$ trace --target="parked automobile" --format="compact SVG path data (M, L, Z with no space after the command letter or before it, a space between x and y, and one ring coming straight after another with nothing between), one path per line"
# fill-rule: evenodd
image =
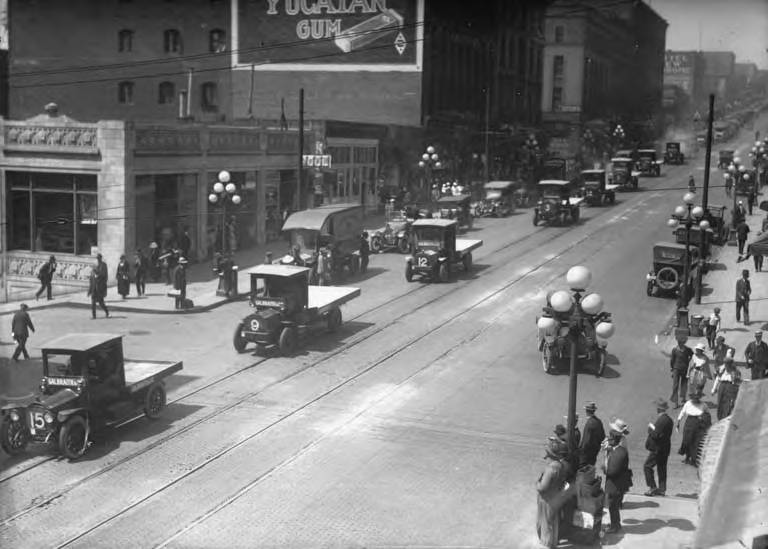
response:
M747 170L739 176L735 178L735 190L736 195L749 195L755 189L756 183L756 170Z
M634 162L631 158L625 157L615 157L611 159L612 169L610 180L611 184L618 185L621 190L626 190L628 189L637 190L640 172L636 171Z
M485 197L480 203L478 207L478 212L480 216L506 217L515 211L516 204L514 194L519 185L513 181L492 181L484 184Z
M513 194L516 207L523 208L527 207L536 200L535 193L531 192L531 191L526 184L525 184L514 190Z
M667 164L680 165L685 163L684 155L681 149L681 142L667 142L665 146L664 162Z
M30 442L55 445L63 456L71 460L81 457L87 451L91 434L108 427L117 425L142 414L153 420L158 418L166 403L165 378L183 368L183 362L165 361L129 360L123 357L122 334L76 333L58 337L42 345L42 365L43 375L35 401L22 408L14 404L5 406L5 419L0 426L0 443L5 451L12 455L21 453Z
M705 274L708 269L707 258L711 257L711 248L713 232L709 229L702 231L697 225L693 225L688 232L684 226L680 225L674 230L674 234L676 243L684 245L688 237L689 246L698 250L697 257L701 258L700 264L702 265L703 271Z
M655 149L638 149L638 170L641 174L655 177L659 177L661 173L661 165L663 161L657 159L657 154Z
M553 312L553 321L547 329L537 328L537 336L538 348L541 354L542 367L547 374L551 374L560 366L566 366L570 363L571 351L571 341L564 321L558 319L557 314ZM583 322L583 330L579 336L576 347L576 354L581 364L590 363L595 364L595 374L599 376L603 375L607 361L607 341L597 337L595 328L596 324L586 318ZM610 321L611 313L600 313L600 319Z
M580 206L584 199L576 195L575 185L569 181L561 180L541 180L538 185L540 197L534 209L533 225L537 226L540 221L550 224L565 224L570 221L578 222L580 215Z
M470 271L472 264L472 251L482 246L482 240L476 239L457 239L458 224L456 220L442 219L423 219L413 222L414 240L414 253L406 259L405 278L410 283L416 275L431 281L447 282L452 269L455 265L462 264L465 271Z
M706 146L707 138L707 132L705 131L701 131L696 133L696 138L695 136L696 144L701 147Z
M402 253L408 253L410 248L411 232L410 226L413 220L407 217L404 210L395 208L385 208L385 226L377 229L370 229L366 230L369 236L369 245L371 253L378 253L390 250L396 250Z
M357 273L360 265L359 245L363 229L363 207L359 204L333 204L296 212L290 215L285 222L282 229L283 233L287 235L291 249L298 247L303 265L312 271L311 280L316 281L316 272L317 256L321 247L331 250L331 272L337 277L343 274L344 269L348 269L351 274ZM276 262L290 264L294 262L294 258L289 254Z
M250 342L261 349L278 347L281 353L287 357L293 354L300 340L314 327L321 325L330 332L336 331L342 322L341 306L360 295L360 288L333 286L309 286L310 269L292 265L259 265L244 272L250 276L251 287L249 305L255 309L237 325L233 338L233 346L237 352L243 352Z
M718 164L718 168L723 169L727 169L728 167L733 161L735 154L735 150L720 150L719 153Z
M585 203L591 206L599 206L608 203L615 204L615 192L618 186L607 183L606 171L602 169L591 169L581 171L582 193Z
M434 218L449 219L455 219L460 227L471 229L474 223L472 212L470 211L471 195L467 194L444 196L439 198L435 204L435 208L432 214Z
M637 162L638 158L638 151L635 149L621 149L616 151L613 157L624 158L628 158L636 162Z
M677 296L683 287L687 285L687 295L692 296L691 291L694 286L698 256L698 248L691 246L688 257L690 267L687 281L685 277L686 246L682 244L665 242L658 242L653 247L653 262L652 267L646 276L648 296Z
M726 206L709 204L708 207L708 212L703 218L709 221L711 230L711 242L717 245L724 245L728 242L729 234L729 227L725 215Z

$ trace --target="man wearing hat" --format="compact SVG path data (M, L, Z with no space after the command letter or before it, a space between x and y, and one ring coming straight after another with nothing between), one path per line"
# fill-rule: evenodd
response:
M674 422L667 413L668 405L666 400L659 398L654 402L658 416L654 422L648 424L648 433L645 446L649 453L644 464L644 470L645 478L648 489L645 496L664 496L666 490L667 468L668 459L671 452L671 439L674 427ZM658 487L656 484L654 476L654 467L658 472Z
M174 289L178 291L175 297L175 309L183 309L186 298L186 287L187 283L186 278L186 266L188 262L185 257L180 257L177 265L174 271Z
M737 281L736 286L735 300L736 306L736 320L738 323L741 319L741 310L744 309L744 325L749 325L749 302L751 294L751 285L749 279L749 271L745 269L742 272L742 277Z
M765 378L768 368L768 345L762 339L762 331L757 330L754 336L755 340L748 344L744 353L747 365L751 371L751 379L754 380Z
M624 495L632 485L632 478L629 466L628 451L621 443L625 434L629 432L627 424L618 418L610 423L606 449L606 456L603 468L605 475L605 497L609 512L611 524L605 533L616 533L620 531L621 527L620 508Z
M692 390L703 391L707 380L712 378L712 374L709 365L709 359L704 352L707 346L702 342L698 342L694 349L694 354L691 358L686 376L688 380L688 387Z
M89 287L87 295L91 298L92 318L96 319L96 306L99 305L105 313L105 317L109 317L109 311L104 302L107 292L107 267L102 258L100 252L97 256L97 262L92 268L89 280Z
M605 438L605 430L602 422L595 414L597 408L595 402L588 402L585 406L587 418L585 422L584 429L579 446L580 459L579 464L580 467L587 464L595 466L598 453Z
M688 382L687 373L689 365L694 353L692 349L685 344L687 340L684 336L677 339L678 345L671 350L670 361L670 369L673 382L673 386L670 401L674 403L675 408L679 407L678 396L682 397L684 402L687 391Z
M726 344L724 335L718 335L715 341L715 345L713 349L713 357L714 365L716 369L723 364L726 356L730 354L732 358L735 351L731 346Z

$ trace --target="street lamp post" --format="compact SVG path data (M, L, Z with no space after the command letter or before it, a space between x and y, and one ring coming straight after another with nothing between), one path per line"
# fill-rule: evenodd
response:
M418 166L424 170L424 179L427 193L431 192L431 188L433 183L433 169L442 169L442 163L438 154L434 146L430 145L426 147L426 149L418 163Z
M220 233L221 237L220 244L220 250L222 254L227 250L225 229L227 210L230 203L236 206L241 203L241 198L237 191L237 186L231 181L231 177L228 171L223 170L219 172L217 181L212 185L212 191L208 197L209 202L214 205L218 204L220 209Z
M591 272L584 266L574 266L566 273L566 280L572 292L562 290L554 292L550 297L549 306L544 309L544 314L537 323L539 329L545 331L552 330L559 321L567 328L570 345L570 360L568 418L567 430L569 454L572 460L576 457L577 443L575 438L576 416L577 378L576 362L579 338L584 335L585 323L595 326L595 335L601 339L608 339L614 334L614 328L610 313L602 311L603 303L602 297L596 293L584 294L591 281Z
M675 230L682 222L686 230L685 235L685 255L683 279L680 285L680 300L678 306L678 311L687 307L690 298L689 294L688 283L690 276L691 263L690 258L690 247L691 243L690 234L692 228L696 223L700 230L699 257L700 262L703 260L705 231L711 226L707 220L701 220L704 214L704 209L700 206L693 206L696 197L695 193L689 192L683 196L684 205L680 205L676 207L672 216L668 221L668 226ZM697 272L697 281L700 280L699 273L701 269L701 265L699 265L699 272Z

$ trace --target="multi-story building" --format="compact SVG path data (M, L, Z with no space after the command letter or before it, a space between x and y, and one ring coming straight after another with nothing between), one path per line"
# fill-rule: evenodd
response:
M555 136L553 140L557 153L575 158L586 149L602 148L599 142L610 129L610 124L620 121L626 126L631 124L644 125L656 120L661 110L666 22L642 2L634 3L631 9L619 8L621 3L600 1L587 3L568 0L559 0L548 8L545 29L546 42L543 69L543 89L541 105L543 119ZM596 141L584 142L586 129L590 130L588 139Z
M704 63L703 88L706 95L714 92L716 102L721 104L730 101L733 96L733 79L735 64L735 53L728 51L703 51L701 54ZM704 105L706 100L705 98L700 98L697 102Z

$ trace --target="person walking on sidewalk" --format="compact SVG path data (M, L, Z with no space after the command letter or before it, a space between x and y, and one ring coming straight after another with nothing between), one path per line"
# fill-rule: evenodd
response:
M628 429L626 423L619 419L615 419L610 425L607 442L605 446L606 454L603 470L605 474L605 497L610 517L610 526L605 533L618 533L621 529L620 508L624 495L632 485L632 477L629 465L628 451L621 443Z
M137 248L134 262L135 274L135 283L137 295L141 296L145 294L145 285L148 269L148 261L140 248Z
M741 319L741 311L744 310L744 325L749 326L749 304L751 293L751 284L749 280L749 271L745 269L742 272L742 278L737 280L735 297L736 311L736 320L738 323Z
M704 352L705 346L704 342L700 342L695 345L694 354L690 360L687 372L688 386L691 391L699 391L703 392L707 379L713 379L709 365L709 359Z
M753 215L753 208L756 201L756 192L754 186L755 185L752 185L749 192L748 197L748 213L750 216Z
M360 257L360 273L366 273L369 261L370 249L369 240L369 235L367 231L364 231L360 237L359 251Z
M716 339L715 345L713 351L713 361L716 370L723 364L727 356L734 357L735 349L725 343L725 336L719 335Z
M721 319L720 314L721 310L719 307L715 307L713 312L710 316L706 325L706 336L710 351L714 349L716 342L716 337L717 333L721 328Z
M42 265L38 273L38 278L41 283L40 289L36 292L35 297L37 301L45 290L46 294L47 300L52 300L52 279L57 267L55 256L51 255L48 261Z
M739 387L742 381L741 374L735 365L732 357L726 357L725 363L721 366L715 379L711 393L713 395L717 392L717 417L719 421L732 413L738 393Z
M116 273L117 289L120 296L125 300L130 291L130 268L125 255L121 255L119 262L116 268Z
M18 311L12 316L12 336L17 344L12 357L13 361L19 361L19 354L23 354L24 358L29 360L30 356L26 348L26 342L29 336L29 329L34 333L35 329L28 313L28 307L25 303L21 303Z
M686 345L687 338L683 337L679 337L677 346L673 348L670 357L670 368L673 385L670 400L676 409L680 407L678 397L684 399L687 392L688 381L687 374L689 365L694 353L692 349Z
M738 204L733 213L733 219L734 227L738 227L740 223L746 219L746 210L743 204L743 201L739 200Z
M747 345L744 353L747 365L751 371L751 379L756 380L765 378L768 367L768 345L762 339L763 331L757 330L754 335L754 340Z
M537 520L536 529L538 538L542 545L550 549L557 547L560 539L560 509L562 505L561 498L570 471L565 459L567 455L567 445L557 437L553 436L548 438L545 448L545 468L536 482L537 496Z
M654 422L648 424L648 433L645 446L649 453L644 464L644 473L648 491L643 495L648 496L664 496L666 491L667 469L668 458L671 452L671 439L674 428L674 422L667 413L668 402L660 398L655 401L657 417ZM654 477L654 469L658 470L658 487Z
M736 228L738 247L738 252L739 256L742 256L744 252L744 247L750 230L749 226L743 218L739 223Z
M602 422L595 414L597 407L594 402L588 402L585 406L585 410L587 417L579 446L579 455L580 453L579 466L587 465L595 466L598 455L605 437L605 430Z
M107 292L107 284L106 265L102 263L101 254L97 254L97 264L92 267L89 280L89 289L87 295L91 297L92 318L96 319L96 308L97 304L101 307L104 312L106 317L109 317L109 311L104 302Z
M174 289L178 292L175 297L175 309L184 309L186 298L186 288L187 284L186 275L186 266L188 262L185 257L180 257L174 271L173 279L174 281Z
M707 409L707 405L701 401L702 392L698 391L691 391L690 397L681 410L677 419L676 430L680 431L680 423L684 420L681 445L678 451L680 455L684 456L683 463L696 466L698 457L699 444L711 424L711 417Z

